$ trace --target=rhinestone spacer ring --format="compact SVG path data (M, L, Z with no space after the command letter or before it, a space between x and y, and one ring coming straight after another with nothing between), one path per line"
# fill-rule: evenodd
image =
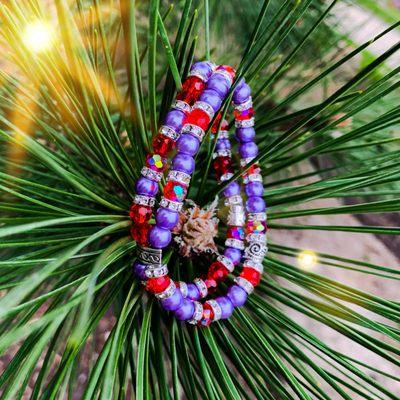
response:
M203 307L201 303L197 301L194 301L194 303L195 309L192 318L187 322L193 325L195 325L199 323L202 317L203 311Z
M257 262L250 260L246 260L245 264L244 262L244 267L249 267L255 270L261 274L263 273L264 268L262 264L262 263Z
M214 74L218 74L224 76L227 80L228 81L230 86L233 84L233 79L231 75L226 71L222 69L221 69L214 71Z
M199 109L205 112L209 116L210 120L213 119L215 113L214 110L211 105L210 106L207 102L201 101L195 101L197 102L193 105L192 109Z
M183 297L186 298L188 294L188 288L186 282L182 281L179 281L178 284L179 284L179 288L181 292Z
M248 174L250 175L243 176L243 181L246 185L247 184L250 182L262 182L263 180L262 175L260 174Z
M222 315L222 311L221 307L217 301L215 300L209 300L205 303L210 305L214 313L214 317L213 320L215 321L220 320Z
M175 100L173 104L172 103L172 108L182 111L187 114L188 112L189 114L191 110L191 106L187 103L181 100Z
M156 182L157 182L161 181L163 174L160 172L155 171L150 168L145 166L145 167L142 168L141 173L143 176L147 178Z
M265 212L261 212L259 213L249 213L248 215L248 219L251 221L265 221L267 220L267 216Z
M234 265L230 259L223 255L221 255L217 257L217 261L223 264L227 269L230 273L233 272L234 268Z
M207 76L200 70L193 70L189 72L188 77L193 76L200 78L202 81L206 82L207 80Z
M220 178L220 181L223 182L228 180L232 178L233 177L233 173L228 172L228 173L223 174Z
M169 200L164 197L162 197L160 202L160 206L167 209L178 212L181 212L183 205L183 203L181 203Z
M159 300L164 300L170 297L175 293L176 289L175 283L171 280L170 284L169 285L163 292L155 294L156 298Z
M184 133L190 134L195 137L201 142L203 139L205 135L205 131L200 127L196 125L192 124L184 124L181 130L182 135Z
M247 235L246 240L249 242L257 243L262 245L266 245L267 239L265 234L257 234L254 233Z
M243 103L239 104L234 104L233 102L235 110L240 111L238 112L244 111L249 109L253 106L252 97L249 97L249 99Z
M229 131L225 130L220 130L222 131L219 131L218 135L218 139L229 139Z
M180 137L180 134L177 132L172 128L166 125L163 125L158 132L170 138L175 141Z
M202 279L198 278L196 278L193 282L196 286L198 289L200 293L200 298L202 298L206 297L208 293L208 289L205 283Z
M145 274L147 278L156 278L164 276L168 274L168 269L166 265L162 265L160 266L159 266L148 268L145 270Z
M238 239L230 238L229 238L225 240L225 246L230 247L241 250L244 250L245 247L244 242Z
M153 207L154 207L155 203L155 199L154 198L149 196L139 195L136 194L134 197L133 202L138 205Z
M235 283L243 289L245 290L248 295L252 293L254 291L254 287L247 279L240 277L236 277L234 280Z
M240 165L243 167L247 166L250 163L256 158L254 157L247 157L249 158L244 158L240 160Z
M174 181L182 184L186 186L188 186L190 183L191 177L190 175L185 173L185 172L174 170L170 170L167 177L167 181Z
M253 127L255 123L254 117L246 120L235 120L235 127L238 128L242 128Z
M241 196L239 195L235 195L230 197L229 197L225 199L225 203L224 203L226 206L241 205L243 204L243 200Z
M224 150L219 150L213 153L213 159L217 158L218 157L231 157L232 155L231 150L227 149L222 149Z

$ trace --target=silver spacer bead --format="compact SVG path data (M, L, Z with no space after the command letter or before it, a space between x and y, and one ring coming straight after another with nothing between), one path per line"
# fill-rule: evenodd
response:
M170 138L175 141L180 137L180 133L177 132L172 128L166 125L164 125L160 127L159 132L160 133Z
M233 272L234 268L234 266L231 260L225 256L223 255L221 255L217 257L217 261L218 261L224 265L230 273Z
M167 181L173 181L178 182L182 184L187 186L190 184L191 176L188 174L184 172L175 170L170 170L167 177Z
M251 294L254 290L254 286L247 280L244 278L240 277L236 277L234 280L235 283L243 289L245 290L247 294Z
M225 240L225 246L230 247L241 250L244 250L245 247L244 242L238 239L230 238L229 238Z
M225 150L219 150L213 153L213 159L217 158L218 157L231 157L232 155L231 150L227 149L223 149Z
M210 106L207 102L201 101L196 101L192 108L193 110L195 109L199 109L205 112L206 112L210 119L211 120L214 116L215 113L214 110L211 105Z
M187 103L181 100L175 100L172 105L172 108L182 111L185 113L190 113L191 109L191 106Z
M203 311L203 307L201 303L197 301L194 301L194 304L195 308L194 313L192 317L188 322L189 323L195 325L199 323L202 317Z
M200 70L196 70L196 69L189 72L188 77L193 76L197 77L204 81L205 83L207 80L207 76Z
M183 281L179 281L179 288L181 292L183 297L186 298L188 294L188 288L186 282Z
M231 205L230 208L228 216L228 224L234 226L244 226L245 222L245 213L243 205Z
M176 212L181 212L183 205L183 203L175 202L165 198L166 197L162 197L160 202L160 206Z
M219 131L218 135L218 139L229 139L229 131L225 130L220 130L222 131Z
M237 105L233 103L234 105L235 110L240 111L238 112L244 111L251 108L253 105L252 99L250 96L249 99L245 102Z
M149 196L139 195L138 194L134 196L133 202L138 205L148 206L150 207L154 207L155 203L155 198Z
M249 221L255 221L253 220L260 221L265 221L267 220L267 216L265 212L261 212L259 213L249 213L248 216Z
M206 303L210 305L214 313L214 316L213 321L217 321L221 319L222 314L222 310L220 305L219 304L216 300L208 300Z
M233 79L231 75L226 71L222 69L221 69L214 71L214 74L218 74L224 76L227 80L228 81L230 86L233 84Z
M162 251L161 249L157 249L146 247L137 246L137 257L138 261L142 264L154 266L158 266L162 265Z
M168 269L166 265L161 265L153 267L148 268L145 270L145 274L147 278L156 278L164 276L168 274Z
M244 158L240 160L240 164L243 168L244 167L254 160L255 157L247 157L249 158Z
M155 294L155 297L159 300L164 300L170 297L174 294L176 290L176 286L172 279L169 285L163 292Z
M220 180L221 182L226 181L232 178L233 177L233 173L228 172L228 173L223 174L220 178Z
M198 278L196 278L193 282L196 286L198 289L200 293L200 298L202 298L206 297L208 293L208 289L205 283L202 279Z
M253 127L255 123L255 119L253 118L249 118L251 119L243 120L235 120L235 127L238 128L242 128Z
M257 262L262 262L268 250L267 246L256 242L249 242L249 245L246 247L245 252L244 258L247 259Z
M145 167L142 168L141 173L143 176L147 178L156 182L159 182L162 178L163 174L161 172L155 171L150 168L145 166Z
M263 273L264 268L262 264L251 260L247 260L244 264L244 267L249 267L256 270L257 271L261 274Z
M246 239L248 242L257 243L262 245L266 245L267 242L267 238L265 234L259 234L253 233L248 235L247 235Z
M243 200L241 196L240 195L236 195L234 196L228 197L226 198L224 203L226 206L237 205L241 205L243 204Z
M205 131L200 127L196 125L192 124L186 124L182 126L181 132L182 134L186 133L190 134L195 137L201 142L203 139L205 135Z
M251 182L263 182L263 179L261 174L251 174L243 176L243 181L246 185L247 184Z

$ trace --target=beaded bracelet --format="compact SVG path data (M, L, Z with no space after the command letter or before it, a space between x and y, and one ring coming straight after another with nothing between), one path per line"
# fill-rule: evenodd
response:
M181 204L164 197L161 201L161 208L157 213L156 220L161 226L157 225L150 230L149 235L150 244L157 249L143 249L139 253L139 261L144 264L137 263L136 268L140 265L145 266L142 271L135 271L144 278L149 278L146 283L146 288L157 296L165 308L174 312L178 319L209 325L212 321L231 316L234 306L241 306L250 292L259 281L262 270L262 260L266 251L266 240L265 203L261 197L263 190L258 166L253 166L244 174L245 192L249 197L245 205L249 212L248 221L246 225L247 245L245 252L245 265L242 272L226 295L208 301L203 305L197 301L197 295L190 294L190 286L182 283L176 285L167 275L167 268L161 262L161 249L169 243L171 234L168 226L173 225L169 213L164 210L179 211ZM178 152L172 163L173 169L170 173L172 177L167 184L177 178L177 175L186 174L186 187L177 186L183 191L187 188L194 165L193 155L197 153L199 142L193 151L192 139L183 139L190 136L195 137L198 132L207 128L213 112L218 110L230 87L232 70L219 67L215 79L211 78L209 84L191 113L187 117L185 126L189 125L178 142ZM239 152L242 158L241 164L245 165L257 155L258 149L253 141L255 134L253 127L254 123L249 87L242 81L234 92L236 136L240 143ZM227 139L223 133L217 140L215 167L222 166L217 172L222 179L229 179L232 175L230 157L227 150ZM227 197L227 203L235 206L241 204L240 188L237 183L231 183L224 192ZM199 280L194 287L201 294L207 295L207 286L204 281ZM180 147L184 145L192 148L190 155L179 152ZM220 260L216 262L220 271L227 268ZM224 90L223 81L230 83L228 88ZM208 63L196 63L204 69ZM134 232L140 232L137 226L133 226ZM145 193L150 193L146 185ZM164 215L159 218L160 210ZM239 249L239 261L242 256ZM150 192L155 195L157 190ZM224 91L218 94L222 87ZM142 186L136 185L139 190ZM143 241L138 243L143 245Z

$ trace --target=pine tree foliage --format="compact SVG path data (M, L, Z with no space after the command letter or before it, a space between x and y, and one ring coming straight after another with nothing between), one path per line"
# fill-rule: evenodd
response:
M1 3L0 22L2 53L0 100L0 290L0 353L4 357L10 354L0 377L1 399L52 399L59 398L106 399L143 398L236 399L398 399L399 376L385 372L387 364L399 368L399 303L392 299L379 297L295 265L300 250L274 240L274 230L312 230L316 238L323 231L400 235L399 226L300 225L294 218L311 215L369 214L394 213L400 211L399 186L398 130L400 114L398 105L399 67L391 71L384 63L399 50L400 42L390 46L359 68L353 68L372 43L398 28L398 22L356 46L339 32L332 12L339 1L295 0L238 1L184 0L172 5L163 1L94 0L12 1ZM236 311L231 319L204 329L179 324L143 293L131 270L136 245L129 236L130 222L127 213L148 146L193 60L208 58L237 66L238 79L243 76L252 85L256 107L259 153L266 184L270 244L263 280L244 308ZM308 330L288 310L304 315L380 357L381 365L371 365L320 340L317 333ZM210 168L214 143L208 136L198 157L190 197L203 206L224 188L215 183ZM377 276L381 284L399 280L399 268L340 257L336 254L317 254L323 267ZM54 29L52 48L38 53L27 43L26 26L37 21L47 21ZM196 271L194 264L170 252L168 265L175 277L190 278ZM314 200L357 198L356 203L317 208ZM110 335L103 339L101 325L111 321ZM379 376L389 379L392 385L382 386ZM314 165L304 173L303 165ZM330 160L327 167L320 160Z

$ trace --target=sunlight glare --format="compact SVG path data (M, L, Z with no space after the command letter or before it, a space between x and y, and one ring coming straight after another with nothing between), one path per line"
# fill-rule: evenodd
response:
M299 253L297 259L298 264L300 268L305 269L312 269L317 263L317 255L311 250L304 250Z
M23 34L23 40L28 49L36 53L44 52L50 48L53 42L54 32L51 26L45 22L41 21L37 21L31 23L27 25Z

